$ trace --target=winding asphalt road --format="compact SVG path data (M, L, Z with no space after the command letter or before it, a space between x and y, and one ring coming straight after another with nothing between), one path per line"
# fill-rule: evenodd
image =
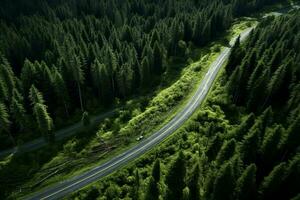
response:
M199 87L194 95L190 100L183 110L178 113L175 117L162 128L158 131L142 141L138 144L132 148L117 156L109 161L82 174L74 177L68 180L59 183L40 192L34 194L30 197L26 199L30 200L35 200L39 199L43 200L58 199L64 197L64 196L84 187L91 183L92 183L107 175L112 173L121 167L127 164L145 153L150 150L155 146L177 130L182 124L188 120L197 108L203 101L211 88L216 77L220 69L230 54L231 48L227 47L226 46L214 63L210 67L210 68L203 79ZM245 39L253 28L249 28L241 34L241 41ZM237 38L233 38L230 43L231 47L235 42Z

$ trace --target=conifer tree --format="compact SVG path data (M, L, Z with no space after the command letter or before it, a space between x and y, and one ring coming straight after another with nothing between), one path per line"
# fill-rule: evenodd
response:
M149 87L150 81L150 70L149 61L147 57L146 57L142 60L140 72L141 76L141 84L143 88Z
M279 150L280 146L279 146L281 139L282 139L284 130L282 126L280 125L275 125L277 126L267 129L267 131L262 142L262 144L260 148L260 152L264 166L265 169L269 169L273 165L276 160L276 159L279 154Z
M38 126L39 130L49 142L54 140L53 127L53 121L47 111L47 107L44 105L40 103L36 103L34 106L34 113Z
M68 102L69 96L66 84L60 72L59 72L56 67L54 70L53 81L55 95L56 95L60 103L61 101L63 105L65 110L66 116L69 117L69 107Z
M283 180L285 175L286 169L286 164L284 163L278 164L280 165L275 166L268 176L266 176L260 186L259 191L261 199L265 200L270 199L276 199L276 195L278 192L276 191L280 191L281 187L282 180Z
M24 65L21 72L21 75L20 75L24 91L27 92L32 85L33 84L36 82L37 71L35 65L28 60L25 60L24 63Z
M158 42L155 42L154 45L153 53L154 61L154 69L157 74L161 74L163 71L163 54L162 50L159 46Z
M45 103L42 93L40 93L38 89L33 85L32 85L29 92L29 98L31 101L31 105L33 105L33 106L38 103L43 104Z
M26 118L25 109L22 103L17 100L15 96L13 96L11 102L10 107L10 111L12 119L13 119L21 130L25 127L27 123Z
M166 177L166 181L165 181L167 186L166 199L169 200L176 199L181 200L183 196L183 190L185 187L185 186L186 164L183 152L180 152L177 158L173 164L172 164Z
M8 134L8 135L11 140L13 144L14 145L15 145L15 141L13 137L10 132L10 128L11 122L9 119L9 114L7 109L5 105L6 104L4 104L0 102L0 133L3 133Z
M233 193L235 186L235 181L233 169L232 164L231 162L227 162L221 166L220 170L219 170L213 185L212 199L217 200L231 200L233 197Z
M220 150L217 156L216 161L217 165L219 166L223 163L228 160L234 155L236 147L236 141L233 139L232 139L228 141L225 141Z
M235 189L235 198L233 199L246 200L252 200L256 198L257 197L256 184L256 166L255 164L251 164L245 169L241 176L237 181Z
M80 102L81 111L83 112L84 108L83 107L83 101L82 96L81 85L83 84L84 78L84 73L82 68L82 64L78 56L75 56L73 61L72 74L73 77L77 85L79 98Z
M194 27L193 36L193 40L195 44L200 46L201 45L203 44L203 40L202 36L203 30L203 26L204 22L203 21L203 17L199 14L197 17L196 22Z
M190 179L188 183L189 193L188 199L191 200L200 200L200 168L199 163L196 163L192 172L191 178Z
M247 135L245 135L244 139L242 142L241 148L240 150L242 159L245 164L248 165L251 163L255 163L255 162L257 158L257 149L259 148L260 144L260 130L258 129L254 126L255 127L252 127Z
M133 198L131 199L135 200L139 200L140 198L140 177L138 169L137 171L136 169L134 173L135 173L134 185L133 192Z

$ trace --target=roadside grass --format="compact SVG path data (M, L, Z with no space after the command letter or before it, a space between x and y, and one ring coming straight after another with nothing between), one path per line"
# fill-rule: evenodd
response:
M198 156L202 154L206 149L208 138L205 134L209 128L207 121L214 120L222 127L229 130L232 127L226 119L225 115L220 108L205 104L215 97L214 91L219 89L220 83L224 75L223 68L218 75L215 82L216 84L210 91L205 100L187 122L170 136L166 138L163 142L136 160L131 162L120 170L113 173L97 182L67 196L63 199L88 199L94 195L98 194L99 199L104 200L107 193L112 185L119 187L121 194L128 194L128 188L134 186L134 178L135 170L138 169L140 176L140 190L145 191L149 182L149 178L151 174L152 166L156 158L160 159L162 180L163 180L170 165L177 155L177 153L182 149L186 157L188 167L189 166L194 166ZM195 128L200 129L201 134L197 133L193 129ZM201 121L202 117L206 120Z
M205 72L218 55L224 45L224 38L228 38L238 34L244 29L249 26L249 23L255 23L251 20L236 22L231 31L222 38L213 43L206 48L193 50L196 54L194 59L199 61L193 62L182 70L177 81L169 87L158 92L156 96L148 103L143 102L133 103L129 101L129 108L124 110L120 110L116 117L111 119L107 119L98 127L93 127L90 131L85 131L69 140L63 145L65 141L61 142L60 146L49 160L43 162L42 166L38 172L34 173L30 180L19 186L22 188L31 188L21 192L17 188L10 197L17 198L46 187L52 184L66 179L86 171L108 160L118 154L135 145L138 142L134 139L140 135L146 136L158 130L169 121L173 118L176 113L183 107L194 93ZM117 148L106 152L101 152L95 154L91 153L95 148L99 147L99 142L103 142L112 146L117 144ZM64 167L60 173L48 178L47 175L51 174L49 170L62 165ZM144 110L142 106L134 106L138 104L148 104ZM37 185L42 178L47 178L44 182ZM71 166L67 166L70 159L73 160ZM96 135L94 130L99 129ZM84 138L85 134L91 136Z
M134 138L142 133L145 136L158 130L165 124L174 117L174 116L186 103L197 88L198 84L210 65L211 62L217 57L218 53L212 52L210 56L206 56L198 61L191 64L181 72L181 78L168 88L159 92L155 98L151 100L145 111L137 115L130 120L127 125L119 128L120 132L116 133L110 129L108 131L101 127L96 137L90 140L88 144L86 144L83 150L71 157L78 157L77 162L72 169L70 169L65 173L60 173L59 176L55 176L51 178L35 188L33 190L38 190L54 183L82 173L104 162L135 145L137 142ZM98 146L100 140L104 140L108 141L113 140L113 137L121 137L122 143L118 144L118 148L103 156L100 161L94 160L96 161L90 163L84 162L85 166L81 168L78 164L80 161L82 156L88 155L91 150ZM42 168L48 168L67 161L68 155L64 152L60 153ZM38 182L42 177L36 176L22 187L26 188ZM18 197L24 193L15 192L12 196L14 197ZM116 125L120 123L119 118L114 119ZM65 146L71 145L69 141ZM134 112L139 113L135 108ZM130 135L127 135L128 131L130 131ZM126 138L130 138L130 140L126 140ZM157 116L160 116L158 120Z
M189 165L193 165L195 160L193 159L195 154L201 154L201 152L205 151L208 140L207 136L200 136L194 132L190 132L186 130L193 129L195 121L199 121L199 116L206 116L212 120L218 119L217 121L222 128L229 130L231 129L231 124L226 118L225 113L217 106L213 106L210 101L215 102L225 99L219 99L221 94L220 91L220 84L225 75L224 65L216 77L215 83L198 109L186 123L173 134L167 138L158 146L148 152L137 160L130 163L122 169L104 178L99 182L90 185L66 197L65 199L83 199L91 194L99 193L99 190L95 188L100 188L100 193L108 188L113 184L122 180L125 182L124 187L121 188L122 192L126 192L127 187L133 182L130 180L134 178L134 170L138 168L143 180L151 175L151 165L154 161L156 157L159 157L161 161L161 166L162 174L165 174L166 168L174 158L176 154L182 146L186 146L183 149L188 158ZM232 31L228 34L232 37L237 36L244 30L256 24L256 20L250 19L247 21L239 21L233 25ZM202 134L210 128L205 124L199 124ZM149 179L145 179L141 187L146 187ZM222 46L218 46L220 44L216 44L212 47L216 49L216 45L222 49Z

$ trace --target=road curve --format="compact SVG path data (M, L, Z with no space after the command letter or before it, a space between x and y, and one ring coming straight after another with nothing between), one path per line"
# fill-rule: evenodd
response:
M38 199L45 200L59 199L73 192L86 186L115 171L119 168L127 164L131 161L137 158L145 153L161 142L167 137L176 131L182 124L188 120L197 108L204 100L209 90L212 86L215 79L220 69L225 62L228 57L230 53L230 48L226 46L214 63L212 63L208 71L202 81L196 92L187 104L182 111L181 111L169 122L161 129L142 141L138 144L132 148L119 155L107 162L84 173L50 187L27 198L29 200L34 200ZM241 40L245 39L253 28L249 28L241 34ZM230 45L234 44L236 38L233 38L230 43Z

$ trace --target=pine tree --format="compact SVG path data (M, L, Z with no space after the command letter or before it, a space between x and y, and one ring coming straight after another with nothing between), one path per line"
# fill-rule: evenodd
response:
M11 122L9 119L9 114L7 109L5 105L6 104L4 104L0 102L0 133L4 133L8 134L8 135L10 138L13 144L14 145L15 145L15 141L10 132L10 128Z
M26 126L27 122L26 123L26 118L25 109L21 101L20 103L14 95L12 98L12 100L10 106L10 111L12 118L16 123L21 130Z
M45 103L43 96L34 85L32 85L29 92L29 98L31 102L31 106L32 104L33 106L38 103L43 104Z
M196 164L192 172L191 178L190 179L188 183L189 193L188 199L191 200L200 200L200 168L199 163L196 163Z
M56 96L59 101L60 102L64 105L66 116L69 117L69 107L67 101L68 103L69 96L65 82L61 74L57 69L58 68L54 68L53 83L54 87L54 91Z
M116 54L114 52L110 47L106 47L106 55L104 59L105 61L104 63L106 67L106 69L110 78L111 83L110 84L112 87L112 91L113 97L115 94L115 73L117 69L117 64L118 66Z
M276 160L276 159L279 154L279 145L283 135L284 130L282 126L280 125L276 125L275 127L267 129L267 131L262 142L262 144L260 148L261 159L263 162L264 167L266 170L264 171L267 171L273 165Z
M282 181L282 186L278 192L281 192L282 190L282 198L286 198L289 199L296 195L299 191L299 187L300 181L299 176L300 178L300 154L298 154L294 156L288 164L286 171L286 173L284 178Z
M211 23L211 19L210 19L207 21L206 22L201 35L202 35L202 41L203 45L208 43L211 39L212 35L211 30L211 25L212 27Z
M28 60L25 60L24 63L24 65L21 72L21 75L20 75L24 91L27 92L32 85L32 84L36 83L37 71L35 65Z
M135 176L134 183L133 194L133 198L131 199L135 200L139 200L140 198L140 178L139 171L137 170L135 170Z
M153 177L150 177L150 179L148 187L146 192L145 197L144 199L147 200L158 200L159 198L159 191L158 186L156 182Z
M250 78L250 84L248 90L250 91L248 103L247 101L247 108L252 111L257 112L261 110L263 108L264 104L259 102L263 102L266 98L266 94L265 87L267 85L269 78L269 76L270 72L268 68L266 69L265 69L259 77L255 80L255 75Z
M237 141L241 141L248 132L253 125L254 125L255 121L255 115L252 113L245 118L247 119L243 119L239 126L231 131L229 134L230 134L232 138L233 136Z
M34 106L34 113L38 126L39 130L45 137L48 141L52 141L54 140L53 127L53 121L47 111L47 107L44 105L40 103L36 103Z
M257 158L257 149L259 149L260 143L260 130L258 129L254 126L255 127L252 127L247 135L245 135L245 136L240 149L242 159L245 164L248 165L251 163L255 163L255 162Z
M290 125L285 133L284 137L281 143L282 148L286 150L286 151L293 152L297 146L299 146L300 137L299 133L300 127L300 116L298 116Z
M215 160L216 157L223 143L223 141L220 135L221 134L217 134L213 139L208 146L206 153L208 160L209 161Z
M152 177L151 175L149 183L145 196L145 200L158 200L159 198L159 193L160 193L159 189L160 173L160 163L159 159L157 159L154 164L152 171Z
M14 73L11 67L6 59L3 59L3 64L0 64L0 76L4 82L10 95L9 98L11 97L12 92L15 87L16 84L15 77Z
M112 86L111 81L111 79L108 72L107 67L106 65L101 65L100 68L101 84L100 82L101 90L101 98L105 105L106 104L110 104L112 99L113 99L114 95Z
M228 163L222 165L214 181L213 187L212 198L210 199L219 200L231 200L233 197L233 193L235 186L235 181L233 169L232 164L231 162L226 162Z
M276 70L269 83L267 87L268 93L268 95L265 101L264 105L265 105L269 102L271 102L271 103L277 99L273 99L279 95L282 88L283 83L286 72L286 67L287 66L283 65Z
M172 164L166 177L166 182L165 180L167 187L166 198L164 199L171 200L176 199L181 200L183 196L182 192L185 187L186 164L185 161L184 154L181 152L180 152L177 158L173 164Z
M99 63L98 59L95 59L91 67L91 74L93 82L94 87L96 88L98 92L98 95L100 98L101 94L101 80L102 76L101 72L101 68L105 67Z
M218 166L223 165L221 164L228 160L234 155L236 147L236 141L233 139L232 139L228 141L225 141L220 150L217 156L216 161L216 162Z
M77 85L79 98L80 102L81 111L83 112L84 111L83 104L82 96L81 85L83 84L84 78L84 73L82 69L82 64L78 56L75 56L73 61L72 74L73 77Z
M154 61L154 70L159 76L163 71L163 54L162 50L159 45L158 42L155 42L154 45L153 53Z
M133 76L133 72L130 65L127 63L126 63L121 66L122 67L118 70L117 75L117 82L118 90L120 94L120 96L124 98L131 94L132 90Z
M203 29L204 25L203 27L204 22L203 21L203 17L199 14L197 17L196 22L194 27L193 36L193 40L195 44L199 46L203 44L203 39L202 32L203 34Z
M257 195L256 186L256 166L255 164L251 164L245 169L241 176L237 181L235 191L235 198L233 199L246 200L251 200L256 199Z
M261 199L266 200L272 199L276 199L278 193L281 189L282 181L284 178L286 170L286 166L285 163L282 163L278 165L274 167L274 168L270 173L269 175L265 177L262 183L261 183L259 191Z
M160 167L160 160L158 159L157 158L154 164L152 172L152 176L157 184L160 180L160 172L161 174L160 170L161 172Z
M0 76L0 100L4 101L8 101L9 97L9 93L7 88L4 82L1 78Z
M147 57L146 57L142 60L140 72L141 76L141 84L143 88L145 88L149 87L150 81L150 70L149 61Z

